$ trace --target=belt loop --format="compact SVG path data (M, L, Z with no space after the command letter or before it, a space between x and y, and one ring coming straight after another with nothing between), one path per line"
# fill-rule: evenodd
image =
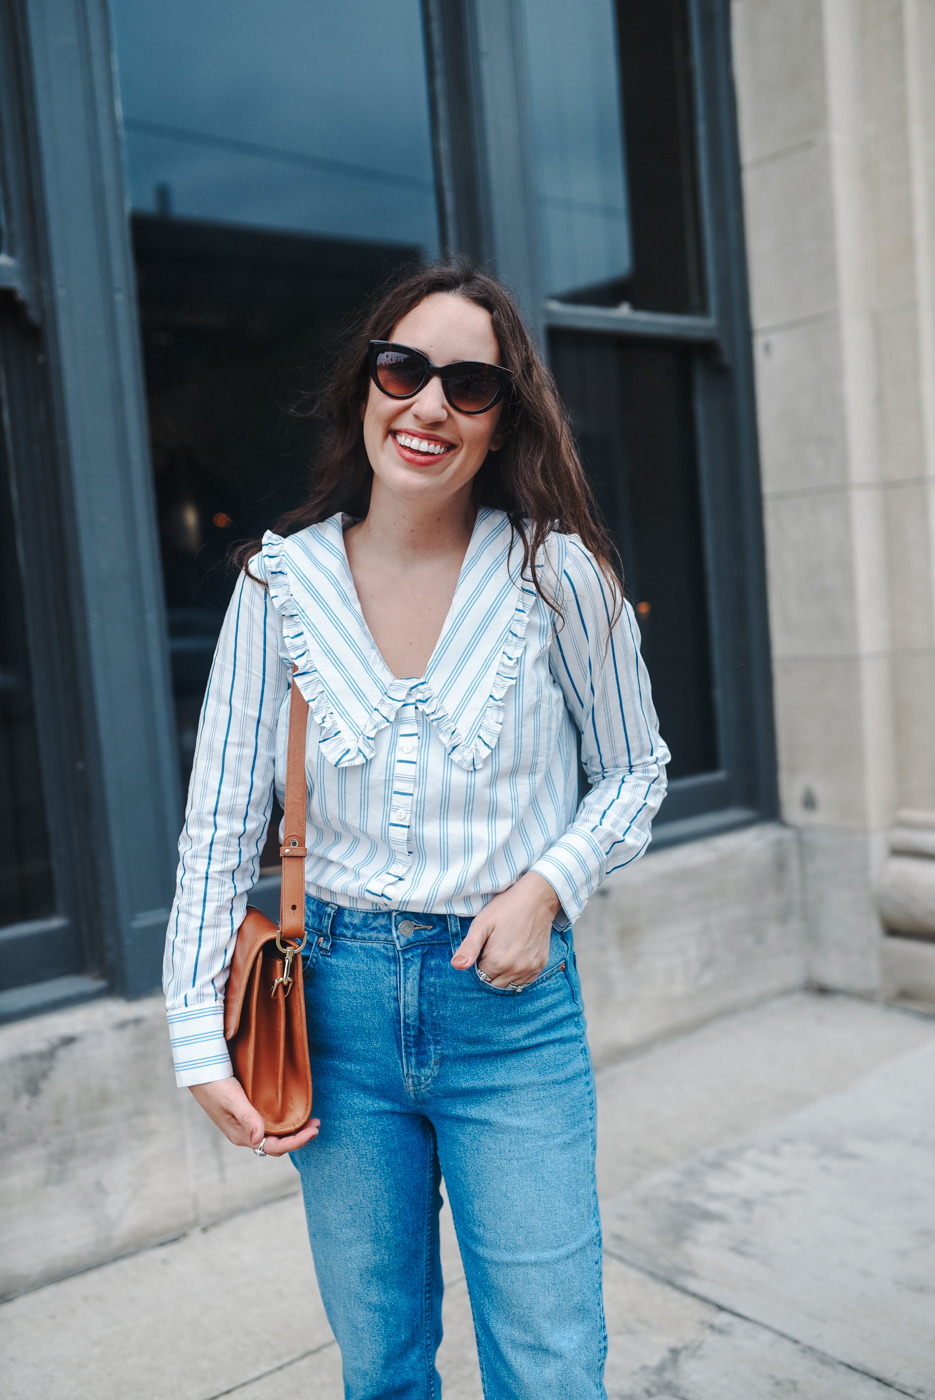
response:
M462 939L460 917L454 914L447 915L452 952L456 953Z
M338 906L332 903L325 906L321 920L321 925L315 936L319 951L324 956L330 956L332 937L332 925Z

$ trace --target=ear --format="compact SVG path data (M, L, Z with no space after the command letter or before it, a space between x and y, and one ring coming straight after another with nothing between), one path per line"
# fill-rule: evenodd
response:
M359 407L359 416L362 423L365 420L367 404L367 400L362 400Z
M489 445L488 451L495 452L499 451L507 440L508 434L507 430L503 429L494 436Z

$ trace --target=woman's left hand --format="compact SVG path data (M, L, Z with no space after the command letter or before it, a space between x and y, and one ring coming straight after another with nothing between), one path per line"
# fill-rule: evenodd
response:
M473 920L467 934L451 961L455 969L466 969L477 963L478 971L484 973L493 986L526 985L539 976L548 961L552 924L560 909L560 901L554 889L545 878L529 871L507 890L495 896Z

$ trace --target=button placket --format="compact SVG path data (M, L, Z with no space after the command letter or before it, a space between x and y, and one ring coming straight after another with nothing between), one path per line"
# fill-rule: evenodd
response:
M398 727L394 757L392 798L390 811L389 834L390 845L397 854L397 860L393 865L402 864L406 869L410 854L409 843L412 803L418 759L418 734L415 705L412 699L407 699L398 712Z

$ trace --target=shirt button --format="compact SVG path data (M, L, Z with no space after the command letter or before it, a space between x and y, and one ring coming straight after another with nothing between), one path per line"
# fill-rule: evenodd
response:
M406 816L405 809L398 808L393 811L393 816L395 820L403 820Z
M415 746L412 741L407 740L402 743L401 747L403 753L408 755L414 752Z

